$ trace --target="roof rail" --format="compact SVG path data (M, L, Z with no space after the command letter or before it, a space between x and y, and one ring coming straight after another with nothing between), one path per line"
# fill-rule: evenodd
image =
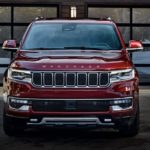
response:
M113 21L111 17L101 17L97 18L96 16L96 18L92 17L87 17L89 18L76 18L79 19L87 19L96 20L100 21L98 20L103 21Z
M105 20L105 19L109 21L112 21L112 18L110 17L107 17L102 19Z
M51 20L60 19L58 18L53 18L55 17L51 18L46 18L42 16L39 16L35 18L34 21L43 20Z
M101 17L96 19L96 20L102 20L102 21L112 21L111 17ZM94 20L95 18L93 18ZM91 18L92 19L92 18Z
M40 20L44 20L46 19L42 16L38 16L34 19L35 21Z
M112 21L111 17L103 17L97 18L92 17L88 18L74 18L77 19L92 19L97 20L108 21ZM59 19L57 18L45 18L42 16L38 16L34 19L35 21L42 20L50 20ZM60 18L63 19L71 19L73 18ZM74 20L75 19L73 19L73 20Z

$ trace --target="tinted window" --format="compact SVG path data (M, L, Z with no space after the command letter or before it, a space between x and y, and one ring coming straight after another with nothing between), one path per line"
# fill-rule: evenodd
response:
M17 23L15 22L24 23L28 23L34 20L37 16L41 16L45 18L56 18L57 16L57 7L14 7L14 22Z
M44 24L34 24L31 29L28 35L24 44L23 49L36 49L41 48L50 49L55 48L64 49L75 48L77 49L81 47L84 48L89 48L105 50L119 50L121 49L121 45L118 37L115 30L114 26L109 24L90 24L78 23L80 24L74 23L54 23L48 24L50 23L46 23Z
M88 7L88 17L91 18L101 18L99 17L105 18L107 16L111 17L115 22L120 23L129 23L130 21L130 9L128 8L108 8L108 7L106 8L102 7L104 8L100 7Z

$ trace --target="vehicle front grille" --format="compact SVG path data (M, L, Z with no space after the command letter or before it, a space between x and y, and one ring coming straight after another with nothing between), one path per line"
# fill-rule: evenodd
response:
M90 112L103 111L109 111L110 101L106 100L39 100L37 101L32 101L32 107L33 111L46 112Z
M89 87L91 88L104 87L108 86L110 82L109 75L109 73L107 72L33 72L32 75L32 84L37 87L44 87L59 88L72 87L70 88L84 87L88 88Z

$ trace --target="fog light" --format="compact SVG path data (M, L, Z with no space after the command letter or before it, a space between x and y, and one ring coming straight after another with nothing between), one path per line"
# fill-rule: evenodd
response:
M125 108L118 105L113 105L115 106L111 106L111 109L114 111L118 111L127 110L132 108L132 106L126 107Z
M27 100L19 99L11 98L9 101L9 107L16 110L21 111L29 111L29 101Z
M36 119L30 119L30 122L38 122L38 119L34 118Z
M114 105L116 106L111 106L112 110L115 111L119 111L123 109L118 105Z
M105 122L112 122L112 119L104 119Z
M23 111L29 111L29 106L25 105L21 106L18 110Z

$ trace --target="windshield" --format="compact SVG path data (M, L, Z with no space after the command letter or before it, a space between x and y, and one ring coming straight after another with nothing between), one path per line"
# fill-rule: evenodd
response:
M25 41L22 47L22 49L27 50L43 50L62 49L87 49L108 50L120 50L122 47L114 26L109 24L97 24L77 23L46 23L44 24L40 23L38 24L34 24L31 28L30 32L29 32Z

